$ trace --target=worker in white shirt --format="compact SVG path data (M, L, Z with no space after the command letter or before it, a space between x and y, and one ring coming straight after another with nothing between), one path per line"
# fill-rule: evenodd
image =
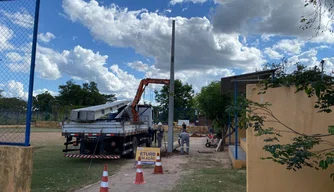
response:
M160 149L162 145L162 141L164 134L164 130L162 126L162 123L160 122L159 121L158 125L156 137L158 141L158 146Z
M179 135L179 143L181 147L181 154L184 154L184 144L186 144L186 151L188 155L189 153L189 139L190 141L189 134L185 131L187 130L182 130L182 131Z

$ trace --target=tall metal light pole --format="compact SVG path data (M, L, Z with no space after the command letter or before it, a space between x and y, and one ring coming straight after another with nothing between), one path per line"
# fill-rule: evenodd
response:
M170 81L169 100L169 104L168 123L168 147L167 152L170 153L173 151L173 128L174 110L174 61L175 43L175 20L173 20L172 23L172 35L171 52L171 56L170 75Z

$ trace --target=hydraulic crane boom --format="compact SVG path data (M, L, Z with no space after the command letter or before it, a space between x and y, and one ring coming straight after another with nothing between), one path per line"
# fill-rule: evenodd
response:
M138 87L137 92L131 106L132 113L133 117L133 121L136 123L139 122L139 114L136 110L136 106L139 102L142 95L144 91L146 86L151 83L152 84L162 84L169 85L170 80L166 79L157 79L145 78L147 79L142 79Z

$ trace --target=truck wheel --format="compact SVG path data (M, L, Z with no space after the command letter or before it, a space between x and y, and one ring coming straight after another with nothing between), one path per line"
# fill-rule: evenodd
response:
M129 158L135 158L136 157L137 147L138 146L137 139L138 138L134 137L132 143L133 141L132 148L133 146L133 151L129 154Z

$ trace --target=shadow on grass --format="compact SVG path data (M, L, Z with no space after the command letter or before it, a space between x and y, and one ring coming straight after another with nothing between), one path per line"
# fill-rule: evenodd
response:
M223 168L222 164L213 159L209 159L204 156L188 156L188 163L182 165L184 172L185 170L184 176L174 189L173 191L182 192L202 192L209 191L232 192L246 192L246 170L244 169L236 170L238 169L233 169Z
M237 170L220 168L214 167L216 168L207 168L193 171L193 174L187 176L183 179L181 184L177 187L180 189L176 191L188 192L186 191L197 192L210 191L233 192L246 192L246 178L244 170Z
M110 176L115 173L125 161L123 159L117 160L103 160L93 159L91 164L91 159L76 159L63 157L63 151L62 153L63 146L59 145L52 146L48 146L40 148L34 151L33 165L32 188L32 192L59 191L73 191L80 188L96 182L100 181L103 172L104 164L108 164L108 172Z

